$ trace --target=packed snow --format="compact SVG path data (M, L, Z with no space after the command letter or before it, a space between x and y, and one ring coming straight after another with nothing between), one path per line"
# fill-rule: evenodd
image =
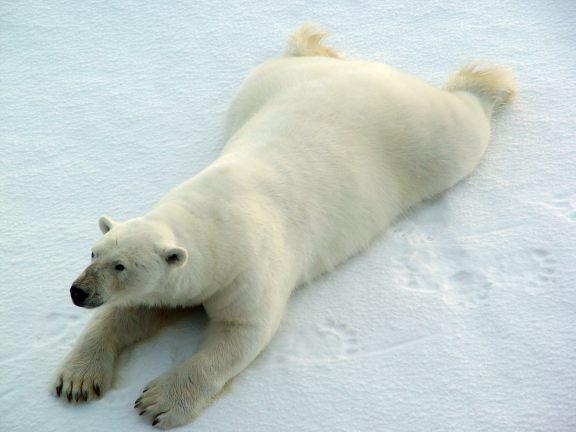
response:
M200 311L124 354L115 388L98 402L69 407L51 395L49 385L58 365L93 313L71 304L68 287L89 261L91 244L99 237L97 218L103 214L122 220L145 213L169 189L198 172L218 156L226 107L239 83L254 66L283 52L288 34L305 21L317 22L332 34L326 43L350 57L384 62L440 86L460 65L479 58L514 69L519 91L515 104L494 118L492 141L484 160L473 176L405 217L365 251L331 273L296 292L279 333L267 349L198 420L180 430L201 431L431 431L568 432L576 430L576 149L575 145L576 55L576 2L535 0L336 2L262 2L158 1L82 2L67 0L4 2L0 8L0 162L0 431L151 431L132 406L146 383L194 352L206 320Z

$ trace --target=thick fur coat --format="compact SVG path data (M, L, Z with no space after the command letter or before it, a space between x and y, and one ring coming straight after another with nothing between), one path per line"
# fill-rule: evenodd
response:
M307 24L291 36L286 56L266 62L248 76L231 105L227 121L226 144L219 158L196 176L172 190L146 215L120 223L104 217L99 220L103 235L93 248L92 261L71 287L72 301L82 307L100 307L58 372L54 386L57 395L66 401L85 402L101 396L111 387L116 359L121 350L151 334L168 319L174 308L203 304L209 318L207 333L197 353L148 384L134 406L156 427L169 428L190 422L266 347L279 325L291 293L299 285L316 278L363 249L397 217L416 204L447 189L471 173L481 159L490 138L490 118L495 109L509 102L515 89L509 70L469 66L452 76L443 90L380 63L346 60L320 43L324 34Z

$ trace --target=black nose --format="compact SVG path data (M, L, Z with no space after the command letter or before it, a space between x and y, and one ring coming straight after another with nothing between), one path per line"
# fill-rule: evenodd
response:
M73 303L78 306L82 306L84 302L88 296L88 293L74 285L70 288L70 293Z

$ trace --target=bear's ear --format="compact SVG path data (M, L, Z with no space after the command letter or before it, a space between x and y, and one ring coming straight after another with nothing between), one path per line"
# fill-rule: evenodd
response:
M163 253L163 258L167 264L171 266L178 267L182 266L186 263L188 256L186 249L179 247L172 247L164 250Z
M102 234L105 234L111 230L112 228L116 223L109 218L105 216L101 216L98 223Z

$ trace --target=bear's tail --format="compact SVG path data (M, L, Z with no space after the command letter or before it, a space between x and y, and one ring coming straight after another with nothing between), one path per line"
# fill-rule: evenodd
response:
M481 101L487 116L490 117L492 112L512 102L516 92L514 80L511 69L489 66L482 66L477 63L473 63L462 68L456 73L450 76L444 88L449 91L466 91L472 93L478 97Z
M321 42L326 35L327 34L316 25L312 23L305 23L289 37L287 47L286 53L291 56L320 56L340 58L342 57L336 52L325 46Z

